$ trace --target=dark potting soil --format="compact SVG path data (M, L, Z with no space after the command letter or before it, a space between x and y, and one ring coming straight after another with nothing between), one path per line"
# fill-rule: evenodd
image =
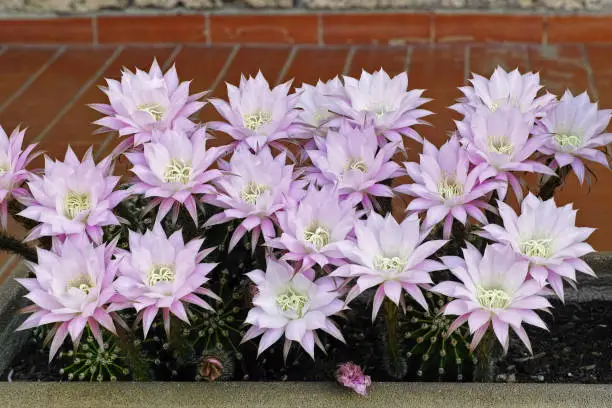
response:
M510 352L498 366L497 382L595 383L612 383L612 302L595 302L564 305L555 301L553 315L543 317L550 328L550 332L535 328L528 328L534 355L530 354L515 336L511 337ZM304 352L293 346L286 365L282 361L282 342L277 344L257 358L255 354L256 343L244 345L242 358L234 362L233 380L262 381L307 381L332 380L335 369L340 362L351 361L359 363L374 380L381 381L391 380L380 352L381 334L383 330L380 320L373 326L368 316L354 320L355 316L349 316L347 323L342 325L348 347L334 340L326 339L327 357L317 350L317 360L313 362ZM40 341L33 338L16 358L0 379L16 381L53 381L66 380L66 376L60 374L61 359L48 364L48 350L40 348ZM420 376L416 373L423 363L408 358L404 361L406 373L403 381L436 380L456 381L458 372L454 372L450 376L430 372ZM198 369L195 365L167 378L161 374L155 379L166 380L192 381L196 378ZM459 373L464 381L471 381L471 365L465 364Z

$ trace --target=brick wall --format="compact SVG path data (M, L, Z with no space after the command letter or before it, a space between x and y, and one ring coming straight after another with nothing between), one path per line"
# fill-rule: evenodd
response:
M195 10L216 9L239 10L257 8L280 9L337 9L428 9L469 9L474 10L478 9L540 11L552 10L559 11L612 11L612 0L0 0L0 12L5 13L80 13L98 11L124 10L131 12L146 9L146 10L183 8Z

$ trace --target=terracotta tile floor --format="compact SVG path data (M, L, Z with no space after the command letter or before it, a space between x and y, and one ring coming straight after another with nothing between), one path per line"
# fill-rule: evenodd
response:
M309 47L206 46L88 47L0 48L0 123L7 131L18 125L28 126L27 140L38 142L52 157L61 155L69 143L81 154L90 145L94 145L98 156L109 153L116 140L105 135L91 135L95 127L90 123L99 116L84 104L104 101L104 95L97 88L105 77L119 77L121 66L147 68L155 56L165 68L176 62L180 78L186 80L193 79L192 90L212 89L214 96L225 97L224 82L237 83L241 74L256 74L260 69L273 84L293 78L295 85L332 77L338 74L358 75L361 69L372 70L382 67L392 74L408 70L410 88L427 88L426 95L434 99L427 107L438 114L430 119L433 127L420 128L420 132L437 144L442 143L453 126L452 120L457 117L447 108L459 95L458 86L463 86L471 70L488 76L498 64L507 69L537 70L541 72L542 81L552 92L561 93L566 87L575 92L586 90L601 101L601 107L612 108L612 46L594 46L574 45L545 47L521 45L481 45L448 44L435 46L387 47L349 46ZM612 232L612 213L607 209L612 201L612 174L604 168L593 166L599 180L589 193L587 186L580 187L572 177L559 196L561 203L573 201L579 210L579 224L598 227L590 242L599 250L612 250L612 241L606 239ZM16 258L3 255L0 259L0 284L15 264ZM199 116L203 121L217 118L214 110L208 105ZM16 236L24 233L15 228Z

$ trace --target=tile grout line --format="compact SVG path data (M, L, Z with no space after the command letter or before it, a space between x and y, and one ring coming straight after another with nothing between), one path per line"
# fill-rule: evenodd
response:
M299 45L294 45L291 50L283 66L280 71L278 76L276 80L276 84L280 84L281 82L287 74L291 66L292 65L296 55L299 50Z
M117 58L124 48L123 46L119 46L107 60L94 74L77 92L73 97L58 113L54 118L40 133L34 140L36 142L40 142L46 135L63 117L74 105L80 98L95 82L108 68Z
M434 44L436 39L436 27L435 14L431 12L430 18L430 22L429 26L430 30L430 36L429 40L430 44Z
M212 94L219 85L227 73L241 47L238 43L232 47L232 50L228 56L222 68L217 76L211 85L209 90L209 94Z
M99 41L98 24L97 16L95 14L92 18L92 36L93 36L92 40L94 47L99 45Z
M97 153L93 154L95 159L99 159L104 153L111 140L117 137L116 132L109 132L103 142L101 143ZM175 60L177 55L179 54L182 49L182 45L177 45L173 51L168 57L166 61L164 62L163 67L164 70L167 70L170 64Z
M20 97L40 76L47 68L53 64L66 49L66 46L62 46L34 73L24 82L20 88L16 91L0 105L0 112L1 112L14 101Z
M410 46L406 48L406 53L404 59L404 70L408 75L410 72L410 67L412 60L412 54L414 50L414 48Z
M345 76L349 74L354 57L358 47L357 45L352 45L349 49L342 72Z
M210 13L205 13L204 28L205 44L207 45L211 45L212 43L211 28Z
M320 47L324 45L324 26L322 13L318 13L317 16L317 43Z
M183 45L179 44L173 49L173 50L167 59L162 66L162 70L164 71L168 70L182 50L183 50Z
M470 45L466 45L464 49L464 84L467 84L468 78L469 80L470 71L470 67L471 49Z
M599 100L599 96L598 91L596 87L593 69L590 62L586 48L585 44L581 44L579 47L581 51L586 73L591 94L595 100Z
M541 45L546 46L548 43L548 18L547 16L543 16L542 21L542 38Z
M526 65L527 71L532 72L532 64L529 50L530 50L529 46L527 45L528 46L523 46L526 58Z

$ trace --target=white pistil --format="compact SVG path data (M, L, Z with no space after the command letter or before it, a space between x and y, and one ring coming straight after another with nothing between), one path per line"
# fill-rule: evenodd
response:
M164 115L165 111L164 107L159 104L153 103L149 103L151 104L142 104L137 107L137 110L148 113L149 115L153 117L155 121L160 121Z
M182 160L178 159L172 159L170 164L167 167L163 177L165 182L170 183L178 183L185 184L189 182L191 178L192 174L192 167L187 164Z
M330 239L330 235L329 231L326 227L314 222L311 226L306 229L304 233L304 239L308 242L315 246L317 250L329 244Z
M382 118L385 114L393 110L393 108L383 103L375 103L377 104L372 104L369 108L369 110L375 113L378 119Z
M148 286L154 286L160 282L173 282L175 277L174 267L172 265L158 264L159 265L154 265L148 275L147 282Z
M253 131L257 131L261 126L269 123L272 121L272 117L270 113L264 111L261 111L250 114L247 114L243 116L245 127Z
M554 134L553 137L554 139L561 148L568 149L574 149L578 147L582 146L583 143L582 138L576 135L566 134Z
M504 291L500 289L486 289L480 286L477 286L477 299L481 306L487 309L505 309L509 305L511 301L511 297Z
M549 258L552 254L552 239L532 239L522 242L520 245L520 249L523 254L528 256L533 257Z
M78 193L73 191L69 191L64 200L64 214L68 219L73 219L83 212L89 211L91 207L91 201L89 193Z
M499 154L510 155L514 152L514 146L510 142L505 136L488 136L488 148L490 152L494 152Z
M348 170L357 170L363 172L361 173L366 173L368 169L367 163L365 161L358 159L354 159L346 164L345 168Z
M287 291L275 297L275 301L282 311L286 311L290 310L294 312L301 318L303 309L308 301L308 297L304 295L300 294L293 290L293 288L289 288Z
M251 205L255 205L258 199L263 193L269 189L266 185L262 184L258 184L253 181L250 181L241 193L241 197L243 201Z
M448 200L463 195L463 186L456 181L452 178L448 178L444 177L438 184L438 192L440 196L443 200Z
M94 285L88 275L82 274L68 283L66 289L75 288L80 290L87 295L89 294Z
M407 263L407 261L399 257L384 257L380 255L374 256L373 264L374 268L378 270L398 273L403 271Z

